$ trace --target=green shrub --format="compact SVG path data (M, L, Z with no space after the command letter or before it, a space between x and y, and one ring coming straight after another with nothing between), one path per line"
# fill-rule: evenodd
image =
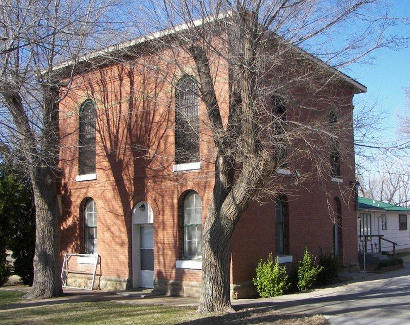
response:
M378 265L378 268L386 267L390 266L401 265L403 264L403 260L401 258L397 257L392 257L390 258L385 260L381 260Z
M334 258L333 254L321 252L319 256L319 261L318 263L322 268L321 272L318 274L317 279L317 284L322 285L333 283L336 278L338 277L339 265L337 258Z
M260 260L256 269L256 277L252 279L258 293L262 297L272 297L281 295L287 290L288 286L287 282L288 278L287 272L285 266L281 266L278 262L274 262L273 257L271 252L266 261Z
M323 267L317 265L315 257L309 252L306 247L303 258L299 263L298 272L298 289L301 291L307 290L311 288L315 282L319 273L322 271Z

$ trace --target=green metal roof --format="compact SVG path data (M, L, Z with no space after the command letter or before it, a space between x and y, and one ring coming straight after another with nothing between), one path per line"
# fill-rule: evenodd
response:
M392 205L384 202L371 199L358 196L359 208L359 210L367 210L365 209L374 210L395 211L410 212L410 208L408 208L397 206Z

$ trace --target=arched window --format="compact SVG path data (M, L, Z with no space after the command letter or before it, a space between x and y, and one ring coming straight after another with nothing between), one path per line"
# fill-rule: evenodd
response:
M336 139L332 139L330 158L331 168L331 177L340 177L341 175L341 167L340 156L339 143ZM335 108L331 108L330 112L329 113L329 121L334 132L335 125L338 121L338 117L337 112Z
M177 164L193 162L198 162L200 157L199 156L199 110L198 87L197 82L192 76L185 76L179 80L176 86L175 97L175 163Z
M286 139L285 129L286 119L286 109L284 101L280 97L274 96L272 99L272 108L273 128L274 126L273 135L276 138L273 140L274 146L274 158L279 168L284 168L288 167L287 161L288 153L288 143Z
M339 147L338 143L334 143L332 146L332 150L330 158L331 162L331 176L334 177L340 177L341 175L341 169L340 156Z
M279 195L275 201L275 250L277 255L285 255L289 254L289 221L288 204L287 199L285 195Z
M330 110L328 118L329 118L329 123L332 124L336 124L338 120L338 115L336 110L333 106Z
M95 174L96 164L96 150L95 145L96 137L95 133L96 113L96 109L94 103L90 100L86 100L81 106L80 110L79 121L79 175L91 174Z
M184 197L181 205L182 213L182 218L181 222L183 226L182 232L183 232L182 236L183 255L183 259L200 259L202 255L201 251L202 247L201 243L202 241L202 204L200 196L195 191L189 191Z
M340 199L336 196L334 200L335 218L333 226L333 240L334 256L340 258L344 257L343 256L343 250L342 229L342 211Z
M93 199L89 199L85 202L83 210L84 228L84 253L88 254L92 254L97 253L97 213L95 201Z

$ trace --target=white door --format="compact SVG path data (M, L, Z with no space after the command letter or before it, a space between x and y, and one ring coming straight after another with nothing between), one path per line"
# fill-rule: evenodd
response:
M154 252L153 229L153 224L141 224L140 227L140 287L147 288L154 288Z
M136 288L140 287L153 288L154 284L154 252L153 225L154 219L153 210L147 202L141 201L133 208L132 217L132 269L133 287Z

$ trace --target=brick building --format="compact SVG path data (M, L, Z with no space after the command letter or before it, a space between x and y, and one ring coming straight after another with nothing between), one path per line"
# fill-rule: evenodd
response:
M172 294L198 295L201 277L201 224L206 216L213 189L214 153L204 105L195 94L195 71L192 59L180 53L176 56L175 49L159 53L142 51L129 61L107 62L91 68L81 68L74 76L68 92L60 104L60 123L61 141L60 164L63 174L61 182L62 230L62 252L97 254L101 257L101 268L97 281L102 289L122 289L136 287L154 287ZM348 126L344 141L351 153L342 159L336 159L332 176L325 179L312 178L307 187L292 188L292 197L283 195L262 204L256 202L250 206L236 228L233 240L231 266L231 289L234 297L243 297L251 294L251 281L258 260L273 251L283 263L297 261L307 246L315 253L322 251L335 253L346 266L357 265L356 215L354 195L351 189L355 181L353 148L352 101L354 94L364 92L366 88L347 76L329 67L325 67L334 75L334 82L328 90L341 106L336 107L338 116L343 116ZM223 110L222 118L227 119L229 76L228 69L215 63L210 67L216 75L217 99ZM87 57L87 62L103 58L111 51L132 48L138 51L154 39L166 35L166 31L153 35L149 40L141 38L108 50L93 53ZM190 132L178 132L181 121L177 115L185 110L192 128ZM294 172L294 166L290 165L276 171L285 184ZM186 71L180 71L164 57L173 57ZM329 196L335 212L337 223L329 215ZM83 275L71 275L73 282L85 280ZM313 64L325 65L316 59L309 57ZM183 149L187 149L192 154L185 157ZM65 63L58 68L64 70L70 63ZM162 66L161 73L153 67ZM164 75L162 71L168 71L171 77ZM328 115L329 107L322 107Z

